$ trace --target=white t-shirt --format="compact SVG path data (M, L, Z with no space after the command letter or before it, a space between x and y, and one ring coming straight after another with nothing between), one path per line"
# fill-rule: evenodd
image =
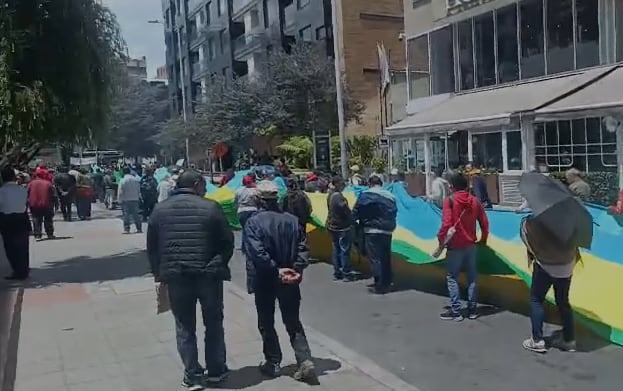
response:
M567 264L559 265L551 265L542 263L537 260L536 262L552 277L557 278L568 278L572 276L576 263L572 262Z
M8 182L0 187L0 213L7 214L23 213L26 211L27 199L27 189L24 187L14 182Z

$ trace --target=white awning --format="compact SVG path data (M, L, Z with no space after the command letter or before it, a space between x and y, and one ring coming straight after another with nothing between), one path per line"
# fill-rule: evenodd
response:
M589 116L596 116L619 115L623 114L623 93L621 90L623 87L623 64L610 69L610 71L594 82L588 85L584 88L536 111L536 120L570 119L583 118Z
M408 117L402 121L387 128L388 136L408 135L434 132L473 129L508 125L512 123L513 119L520 114L531 113L583 88L613 70L617 66L610 66L590 69L537 80L472 92L456 94L436 105Z

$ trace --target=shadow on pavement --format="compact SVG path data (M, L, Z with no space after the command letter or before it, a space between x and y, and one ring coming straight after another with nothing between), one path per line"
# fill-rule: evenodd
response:
M85 256L76 257L61 261L56 261L47 263L42 267L31 269L31 278L25 283L26 287L34 288L66 283L85 283L120 280L128 278L144 276L150 272L146 252L142 250L136 252L119 254L96 258Z
M253 387L271 379L262 375L257 366L247 366L232 371L228 378L229 379L222 384L211 388L222 389L242 390ZM314 358L314 362L316 367L316 372L319 377L326 375L329 372L335 371L341 368L341 364L337 360L322 358ZM294 373L297 365L293 364L282 368L282 376L287 376L291 377ZM318 384L309 384L312 385L320 385Z

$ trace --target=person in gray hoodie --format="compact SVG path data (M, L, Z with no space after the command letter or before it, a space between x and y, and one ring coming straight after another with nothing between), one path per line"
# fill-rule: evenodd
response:
M123 217L124 233L129 233L132 219L136 227L137 233L142 233L142 220L140 217L139 209L140 193L140 182L136 177L132 175L129 167L124 167L123 172L124 176L119 183L118 188L118 202L121 204Z

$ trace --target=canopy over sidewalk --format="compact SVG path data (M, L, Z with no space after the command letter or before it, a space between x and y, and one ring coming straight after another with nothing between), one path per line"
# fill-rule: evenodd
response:
M496 87L480 91L455 94L435 106L410 116L387 129L389 135L410 135L449 130L460 130L509 125L521 114L532 114L536 111L566 99L596 83L605 79L619 67L619 65L610 65L532 81L506 86ZM609 87L613 91L618 88L615 84ZM622 101L622 97L617 97L617 101Z
M536 111L536 120L567 119L583 118L589 116L603 116L621 114L623 107L623 94L620 89L623 88L623 63L612 68L604 75L600 78L582 89Z

